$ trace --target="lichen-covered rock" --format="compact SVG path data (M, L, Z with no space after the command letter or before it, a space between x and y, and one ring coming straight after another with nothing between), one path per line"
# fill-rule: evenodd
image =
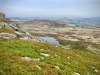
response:
M15 34L19 36L21 38L28 36L26 34L21 32L15 31Z
M5 18L5 14L1 12L0 13L0 19L3 18Z
M14 30L13 28L6 23L5 22L1 22L0 25L0 27L3 27L7 29Z
M55 68L60 69L59 66L55 66Z
M48 54L40 53L42 55L47 57L51 55Z
M41 67L37 65L35 66L39 69L41 69Z
M74 71L73 75L81 75L79 73L75 72Z
M22 57L22 60L31 61L31 58L30 58L26 56L27 57Z
M8 39L15 38L19 37L21 40L28 40L40 42L40 41L43 42L41 39L33 37L33 36L21 28L21 25L20 27L18 23L15 23L9 19L7 19L5 18L5 14L0 12L0 28L4 28L14 31L14 32L16 35L11 34L7 33L0 33L0 37L3 37ZM49 56L50 55L44 54L45 56ZM1 32L2 32L2 31L1 30ZM15 37L16 36L18 37Z
M19 39L23 40L29 40L28 36L25 37Z
M2 37L8 39L16 38L16 35L11 34L2 32L1 34L0 32L0 37Z

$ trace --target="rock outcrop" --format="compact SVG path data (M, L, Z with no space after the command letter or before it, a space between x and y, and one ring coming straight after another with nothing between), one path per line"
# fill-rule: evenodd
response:
M14 34L11 34L11 33L5 33L5 32L2 32L0 33L0 37L7 38L7 39L12 39L12 38L19 38L23 40L32 40L32 41L44 41L36 37L33 36L24 30L19 26L19 24L15 23L10 20L9 20L5 18L5 14L2 13L0 13L0 28L4 28L10 30L14 32ZM15 34L15 35L14 35Z
M0 37L2 37L8 39L16 38L16 36L12 34L8 33L6 33L2 32L1 34L0 32Z
M5 18L5 14L1 12L0 13L0 18Z

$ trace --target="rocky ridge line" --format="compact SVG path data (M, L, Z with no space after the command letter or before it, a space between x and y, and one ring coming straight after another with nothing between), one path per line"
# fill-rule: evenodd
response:
M10 20L5 18L5 14L0 12L0 28L4 28L9 30L14 31L15 34L8 33L2 32L0 33L0 37L7 38L5 39L19 38L23 40L28 40L41 42L42 41L43 43L43 40L40 39L34 36L33 36L21 28L18 23L15 23Z

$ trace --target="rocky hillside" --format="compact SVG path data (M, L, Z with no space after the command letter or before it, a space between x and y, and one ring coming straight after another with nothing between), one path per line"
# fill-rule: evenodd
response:
M0 14L2 18L0 20L0 37L7 38L5 39L19 38L23 40L28 40L37 41L41 41L43 40L39 39L38 38L33 36L24 30L18 25L20 24L15 23L10 20L5 18L4 15L6 14L1 13L3 14Z
M78 49L74 47L80 46L78 45L82 43L80 43L72 48L68 49L63 46L57 46L50 44L32 36L27 32L24 30L17 24L5 18L1 18L3 19L0 19L0 75L100 75L100 55L98 55L94 53L87 51L85 49L82 44L82 47Z
M89 42L93 43L100 44L100 30L99 26L97 29L96 27L92 28L88 28L88 27L86 28L76 27L75 24L73 24L62 22L57 21L45 20L34 20L30 21L22 25L23 26L22 28L26 30L33 35L42 36L51 36L61 39L69 40L74 41L80 41Z

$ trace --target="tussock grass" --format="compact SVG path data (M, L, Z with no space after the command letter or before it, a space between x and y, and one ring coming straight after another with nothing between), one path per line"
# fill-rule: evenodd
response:
M53 45L46 43L39 42L35 42L19 40L18 39L16 40L8 40L4 42L0 42L0 63L2 63L2 65L0 73L5 74L10 73L10 75L17 74L24 75L22 74L30 75L34 74L35 75L73 75L74 72L80 73L82 75L100 75L100 56L96 54L90 52L79 50L69 49L71 50L66 50L61 47L57 47ZM32 59L32 61L28 62L29 61L24 61L19 58L26 56ZM49 54L50 56L47 57L40 54L41 53ZM34 66L37 65L42 68L40 70ZM10 58L15 55L12 54L15 54L16 58L14 59ZM39 61L33 59L37 59L38 58L41 60ZM57 67L58 65L59 69L55 68L56 65ZM7 71L3 69L7 69L7 68L9 69ZM10 64L8 65L4 66L6 65L4 64ZM14 68L16 67L16 64L18 68ZM11 53L10 57L9 54L9 53ZM11 69L15 69L14 71ZM7 53L8 55L4 54ZM11 66L15 65L14 66L14 67ZM9 68L7 67L11 67ZM6 60L3 60L4 59ZM9 70L11 71L8 71ZM96 70L98 71L95 71Z

